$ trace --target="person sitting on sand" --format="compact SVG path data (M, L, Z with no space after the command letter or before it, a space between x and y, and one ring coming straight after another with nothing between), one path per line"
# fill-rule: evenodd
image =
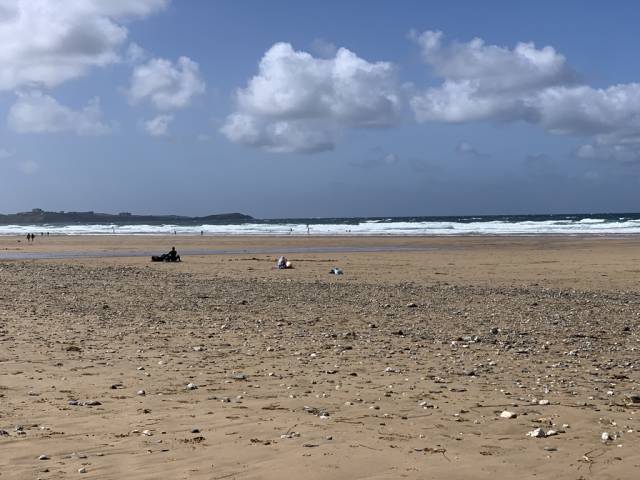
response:
M281 256L280 256L277 261L276 266L277 269L287 269L292 268L292 263L285 258L287 257Z
M177 262L175 261L180 261L180 257L177 253L175 246L173 246L167 255L168 261Z
M182 260L173 246L172 249L167 253L157 256L153 256L151 257L152 261L157 262L179 262Z

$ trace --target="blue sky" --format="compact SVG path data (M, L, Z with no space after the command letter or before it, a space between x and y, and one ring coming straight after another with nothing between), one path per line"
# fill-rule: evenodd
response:
M195 215L237 210L258 217L434 215L638 211L640 162L640 68L636 58L640 9L631 2L592 5L576 1L555 2L221 1L190 0L66 1L66 9L55 8L45 0L0 0L0 166L0 211L4 213L34 208Z

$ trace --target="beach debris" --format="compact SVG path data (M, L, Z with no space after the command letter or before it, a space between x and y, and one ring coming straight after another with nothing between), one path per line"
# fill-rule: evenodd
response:
M509 411L502 411L500 415L501 418L510 419L515 418L517 417L517 413Z
M300 437L300 434L301 433L293 431L295 432L289 432L280 436L281 439L288 439Z
M204 349L204 347L202 346L194 346L193 349L194 351L199 352L203 351Z
M308 406L304 406L303 409L305 412L310 414L315 415L322 419L328 419L330 415L329 412L320 409L316 407Z
M146 395L146 391L143 389L137 391L137 395L141 396L145 396Z
M146 436L151 436L153 435L151 431L147 429L146 429L141 432L141 435Z
M612 435L606 431L601 434L601 441L604 443L606 443L612 440L613 440Z
M529 436L533 438L544 438L548 435L547 434L542 428L537 428L527 433L527 436Z
M68 352L80 352L82 351L80 347L73 345L69 345L65 350Z
M241 373L234 373L229 377L235 380L247 380L247 376L245 374Z
M78 473L82 474L87 473L87 469L84 467L82 467L78 469Z
M478 343L482 340L481 339L478 335L463 335L465 336L458 337L458 339L457 340L462 342L469 343Z
M89 406L99 406L103 404L99 401L95 400L92 400L84 402L84 405Z
M538 405L544 406L549 405L550 405L550 401L546 399L543 399L538 401Z
M190 431L190 433L195 434L200 433L200 429L198 428L192 428Z
M188 383L185 388L187 390L194 390L198 388L198 386L196 384L192 383Z
M329 272L330 274L339 275L343 275L343 271L338 267L333 267Z
M5 430L0 429L0 436L9 436L9 433Z
M42 454L38 456L38 460L50 460L50 456L46 454Z
M640 405L640 394L628 394L624 395L623 400L626 405Z
M417 303L411 302L407 304L406 303L406 308L415 308L419 305L415 304Z

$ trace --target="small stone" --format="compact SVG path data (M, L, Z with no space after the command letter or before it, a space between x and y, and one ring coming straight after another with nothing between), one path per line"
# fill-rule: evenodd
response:
M78 469L78 473L82 474L87 473L87 471L85 467L80 467L82 468Z
M193 434L200 433L200 430L197 428L192 428L190 432Z
M50 458L47 454L43 454L38 457L38 460L49 460Z
M90 401L85 402L85 405L88 406L97 406L102 405L100 401L94 400Z
M0 436L9 436L9 433L5 430L0 429Z
M408 308L416 308L417 306L417 304L413 302L406 304L407 309Z
M245 374L240 373L236 373L231 375L231 378L235 380L246 380L247 378Z
M543 405L541 406L548 405L550 404L550 401L546 399L543 399L538 401L538 405Z
M193 349L194 351L199 352L203 351L204 349L204 347L202 346L194 346Z
M503 411L500 415L501 418L510 419L518 417L516 416L518 415L514 412L508 411Z
M601 435L601 441L606 443L607 442L611 440L611 435L607 432L603 432Z
M137 395L141 396L145 396L146 394L145 390L143 389L137 391Z
M189 390L194 390L198 388L194 383L190 383L186 385L186 389Z
M140 433L144 436L151 436L153 435L151 431L149 430L144 430Z
M545 446L543 449L546 451L552 452L557 451L557 448L552 446Z

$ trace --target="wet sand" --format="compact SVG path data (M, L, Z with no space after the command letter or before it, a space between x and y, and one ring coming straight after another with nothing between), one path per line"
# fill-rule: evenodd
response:
M248 251L232 255L184 255L182 264L151 263L146 256L0 261L0 431L0 478L200 479L353 478L579 478L632 479L640 470L640 444L638 350L640 346L640 238L536 237L377 238L373 237L37 237L33 245L8 237L0 237L0 252L57 253L164 252L173 244L179 251ZM264 251L284 253L294 264L294 270L272 270L276 255ZM526 435L538 428L556 434L538 439ZM332 266L343 268L344 276L329 275ZM515 418L500 418L503 411L516 413ZM393 251L354 252L364 248Z

